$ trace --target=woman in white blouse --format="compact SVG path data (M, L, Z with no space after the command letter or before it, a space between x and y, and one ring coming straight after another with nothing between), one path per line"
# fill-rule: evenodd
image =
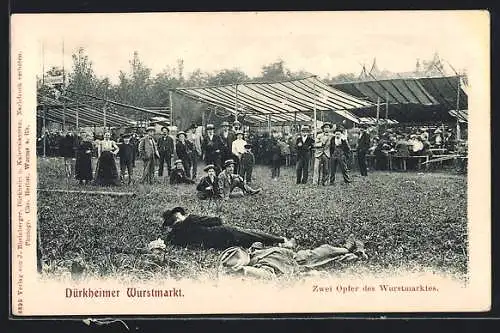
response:
M237 139L233 141L232 146L232 153L235 159L236 164L235 167L234 173L239 174L240 162L241 157L244 152L245 152L245 148L243 147L248 143L243 139L245 134L241 131L235 132L236 138Z
M104 135L104 139L97 143L98 153L98 162L96 180L97 185L119 185L119 178L117 169L115 161L115 157L119 151L119 147L117 145L114 141L110 139L110 133L106 132Z

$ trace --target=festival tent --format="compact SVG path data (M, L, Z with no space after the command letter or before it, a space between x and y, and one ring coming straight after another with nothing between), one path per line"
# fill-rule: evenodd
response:
M228 85L172 89L172 91L197 101L221 108L230 113L244 115L246 119L255 122L310 122L314 120L315 112L321 112L332 111L343 118L355 123L360 123L358 116L354 115L352 111L356 109L373 107L373 103L363 99L329 86L314 76L308 78L269 83L251 82Z
M462 81L458 76L437 77L398 78L396 79L374 80L332 84L331 87L360 98L364 98L373 103L379 103L379 117L392 119L401 123L422 122L449 122L455 119L448 111L457 108L457 97L459 110L465 110L468 106L467 95L462 87ZM377 108L353 109L354 114L359 117L368 117L377 118Z

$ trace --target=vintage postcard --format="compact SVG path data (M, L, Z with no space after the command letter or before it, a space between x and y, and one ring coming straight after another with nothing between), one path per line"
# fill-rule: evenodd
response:
M13 14L11 34L11 305L14 316L90 315L162 315L393 312L478 312L490 310L491 289L490 216L490 21L488 11L364 11L358 12L270 12L93 14Z

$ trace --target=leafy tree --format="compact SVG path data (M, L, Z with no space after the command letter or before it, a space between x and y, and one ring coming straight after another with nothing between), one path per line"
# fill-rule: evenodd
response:
M250 81L250 79L247 74L236 68L231 69L225 69L219 72L214 76L209 77L207 81L209 85L218 85L233 84Z

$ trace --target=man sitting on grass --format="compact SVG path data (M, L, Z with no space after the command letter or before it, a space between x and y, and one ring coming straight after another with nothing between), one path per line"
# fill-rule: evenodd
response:
M202 216L190 214L186 213L185 209L181 207L176 207L171 210L165 211L162 216L164 221L162 227L162 231L165 235L165 240L174 245L183 246L193 245L206 248L225 249L231 246L236 246L249 247L255 242L261 242L262 244L271 246L276 245L281 247L290 248L296 247L296 242L293 238L291 239L266 233L258 230L248 230L231 226L223 225L222 219L218 217Z
M205 172L207 172L207 176L203 177L200 181L196 188L198 192L197 197L202 200L210 199L210 198L214 199L218 199L223 198L218 184L218 177L216 176L216 172L215 168L217 168L212 164L208 164L204 169Z
M230 160L225 161L224 165L225 169L218 176L219 188L221 189L224 199L234 198L243 196L246 194L253 195L259 193L261 189L253 189L247 184L245 184L243 178L239 175L234 173L235 164L234 160L230 159ZM233 193L234 188L239 188L244 192L241 194Z
M174 167L171 172L170 177L170 184L194 184L195 182L186 176L182 160L179 159L174 162Z

